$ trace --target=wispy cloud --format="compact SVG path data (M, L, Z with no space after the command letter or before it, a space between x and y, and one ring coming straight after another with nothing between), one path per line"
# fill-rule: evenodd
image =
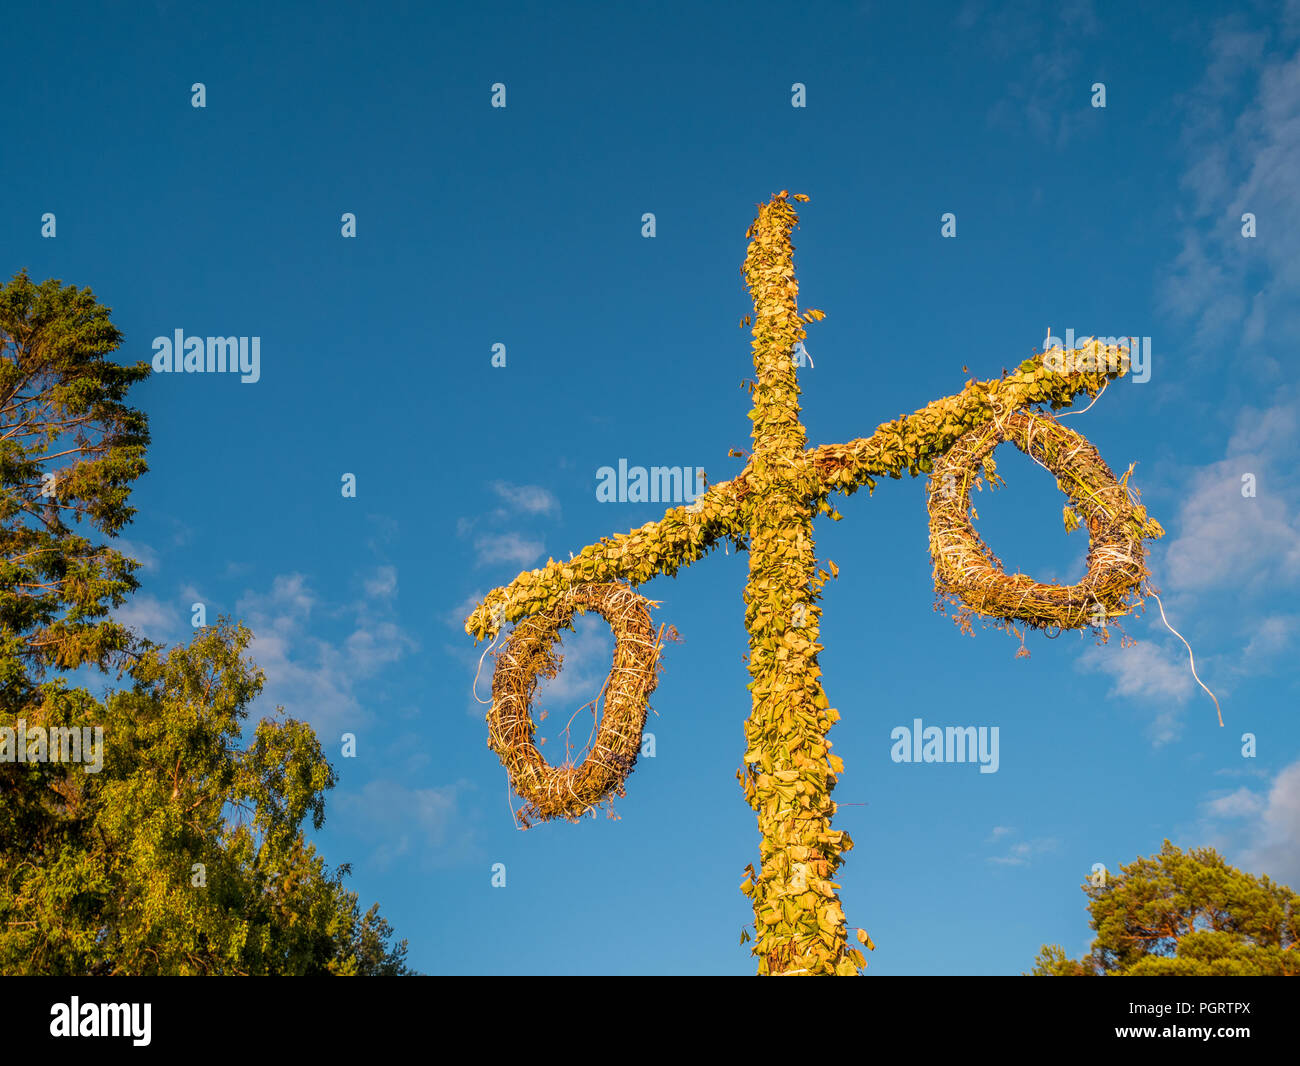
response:
M117 536L110 545L124 555L139 562L139 570L148 573L158 572L159 567L159 558L157 550L150 545Z
M1232 861L1250 872L1266 874L1294 888L1300 887L1300 761L1296 761L1279 772L1267 788L1259 791L1243 788L1209 799L1202 805L1208 831L1215 847Z
M457 536L472 537L477 566L506 564L523 567L540 560L544 549L542 536L502 527L523 520L557 517L560 509L557 498L548 490L538 485L518 485L499 480L489 483L488 488L504 504L487 513L472 517L461 516L457 521Z
M1227 453L1230 457L1245 458L1258 457L1267 458L1281 447L1293 447L1296 440L1300 412L1297 408L1298 393L1294 388L1280 392L1280 401L1262 410L1247 407L1239 414L1236 428L1229 442Z
M1300 615L1272 615L1264 618L1258 622L1243 651L1243 665L1252 665L1256 663L1270 661L1290 648L1295 635L1300 629Z
M1159 747L1177 738L1181 731L1182 706L1194 691L1199 691L1190 672L1186 650L1173 639L1161 645L1147 639L1125 648L1113 640L1105 645L1089 647L1079 658L1080 668L1109 675L1113 683L1107 695L1137 701L1154 714L1148 731L1154 745Z
M364 588L367 596L377 600L387 600L394 596L397 590L397 571L395 566L381 566L376 570L375 574L364 581Z
M365 840L373 849L366 861L368 865L385 871L403 859L418 867L441 867L470 860L476 853L475 834L467 813L461 806L461 800L470 786L463 782L434 788L411 788L390 780L373 780L356 792L340 792L330 801L345 833Z
M1218 344L1253 347L1256 361L1278 374L1289 355L1278 344L1280 338L1294 334L1300 315L1295 295L1300 284L1300 266L1291 237L1300 225L1300 199L1295 194L1295 175L1300 169L1300 55L1292 42L1282 47L1276 42L1294 37L1294 20L1284 20L1274 33L1243 28L1231 19L1219 24L1211 42L1207 71L1200 85L1183 102L1186 149L1192 162L1182 182L1194 199L1181 249L1161 292L1165 309L1192 325L1199 348L1206 351ZM1254 214L1257 236L1244 237L1242 214Z
M398 582L394 568L381 567L361 580L367 595L352 603L323 603L302 574L277 575L268 593L248 591L237 602L236 615L246 621L255 636L249 653L267 675L263 699L283 706L289 715L308 721L325 735L361 726L372 712L358 697L359 683L375 677L418 645L391 616ZM347 634L338 640L319 636L318 627L333 624L335 619L346 619Z
M1182 492L1182 502L1173 527L1179 532L1164 551L1164 569L1171 583L1180 593L1231 586L1238 591L1253 587L1271 589L1300 579L1300 513L1294 505L1295 458L1297 454L1298 394L1296 389L1280 390L1277 402L1263 410L1247 409L1240 414L1222 460L1192 471ZM1249 483L1254 495L1243 495Z
M523 567L538 560L543 551L543 542L539 539L530 539L518 533L510 533L479 536L474 543L478 565L506 563Z
M504 500L508 507L514 512L531 515L556 515L559 511L559 502L554 494L541 486L529 485L515 485L501 481L491 483L492 490Z
M1083 76L1087 42L1098 34L1100 28L1091 0L1072 0L1048 6L1021 0L986 2L967 0L956 16L956 26L972 43L973 49L996 58L1008 71L1006 94L992 105L988 118L992 125L1016 129L1027 127L1033 135L1057 148L1067 145L1089 107L1089 89L1093 79Z
M192 631L189 625L188 605L192 601L166 603L151 595L137 592L123 605L111 612L114 619L134 632L157 643L167 645L186 640Z
M1244 469L1241 460L1228 459L1198 470L1185 494L1176 523L1179 533L1165 551L1165 569L1170 582L1182 592L1232 585L1240 589L1250 586L1274 588L1279 581L1290 583L1300 577L1300 518L1277 492L1259 492L1255 497L1242 496L1242 474L1256 472Z
M1033 859L1047 853L1057 850L1059 842L1056 838L1046 837L1012 843L1004 854L987 857L990 863L997 865L1021 867L1030 865ZM988 842L994 842L1015 832L1005 827L997 827ZM1005 830L999 833L999 829Z

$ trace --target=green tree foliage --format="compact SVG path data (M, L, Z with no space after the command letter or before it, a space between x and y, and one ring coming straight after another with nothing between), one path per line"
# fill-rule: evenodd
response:
M406 974L406 942L391 945L392 930L373 905L364 915L343 882L348 866L331 872L304 837L303 823L324 824L324 795L336 779L310 726L277 713L246 729L249 706L262 690L263 676L245 655L252 633L224 619L169 651L139 639L108 616L136 588L134 560L81 534L80 525L111 537L130 520L129 487L146 470L147 420L123 402L127 387L149 374L147 363L126 369L106 360L121 338L90 292L51 281L36 285L21 273L0 290L0 727L12 733L10 749L33 731L102 730L102 764L95 773L84 749L78 762L0 760L0 974ZM86 665L117 668L126 685L99 699L59 674Z
M1091 952L1081 960L1070 960L1060 946L1044 946L1031 973L1037 976L1125 975L1130 976L1300 976L1300 896L1265 876L1256 878L1229 865L1212 847L1182 851L1165 839L1161 853L1120 868L1120 875L1107 878L1105 884L1084 883L1095 937Z
M66 762L18 767L43 780L40 808L24 811L1 799L0 972L59 974L404 974L406 945L388 946L391 930L374 907L362 917L355 896L342 887L346 867L331 875L299 827L308 816L317 829L324 821L323 793L336 782L310 725L281 717L261 720L244 743L246 707L260 693L263 677L245 658L250 631L222 620L167 653L148 647L130 669L134 684L100 702L59 680L41 685L41 699L26 710L28 727L102 727L105 740L102 770L93 774Z
M35 285L23 271L0 290L0 639L0 686L23 688L49 666L70 670L90 661L103 666L129 645L129 633L106 617L138 585L132 575L136 564L115 549L86 539L83 526L111 535L121 530L135 512L127 504L131 483L146 471L145 452L149 440L146 416L123 402L128 387L150 375L147 362L123 367L107 359L122 338L90 291L51 280Z

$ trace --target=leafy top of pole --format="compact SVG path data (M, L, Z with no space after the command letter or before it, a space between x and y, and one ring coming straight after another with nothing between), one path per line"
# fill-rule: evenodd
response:
M799 219L784 190L760 208L746 235L751 238L743 268L755 310L752 331L752 347L757 378L753 391L754 407L750 414L756 453L794 457L806 446L806 433L799 419L797 374L792 354L795 345L806 336L797 308L798 286L793 263L793 246L790 236Z

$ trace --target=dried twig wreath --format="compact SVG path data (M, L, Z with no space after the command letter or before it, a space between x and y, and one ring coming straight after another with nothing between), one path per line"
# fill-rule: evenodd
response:
M1118 480L1088 440L1048 417L1021 410L1003 414L966 433L936 462L928 484L931 553L937 594L967 610L1009 624L1017 620L1035 628L1077 629L1087 626L1104 627L1107 620L1130 613L1147 574L1143 538L1160 536L1163 531L1135 501L1135 491L1127 485L1128 473ZM992 451L1003 442L1012 443L1052 473L1072 506L1066 510L1067 525L1073 515L1087 527L1090 540L1086 574L1079 583L1067 586L1037 582L1022 574L1008 575L972 526L970 492L982 474L995 480Z
M488 742L506 768L514 791L527 802L521 813L524 822L562 817L574 821L606 799L624 795L624 784L635 765L640 750L650 694L656 686L660 646L649 612L652 602L622 583L582 585L568 590L554 607L521 620L498 652L493 679ZM611 672L605 685L603 709L591 749L581 763L551 766L543 757L534 739L537 728L530 708L540 679L556 677L560 664L554 650L561 628L572 628L573 615L595 610L610 624L616 639Z

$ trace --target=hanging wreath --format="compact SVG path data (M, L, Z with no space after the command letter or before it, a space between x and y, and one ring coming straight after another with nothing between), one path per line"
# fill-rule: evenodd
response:
M991 420L965 434L936 462L928 483L930 546L937 596L1007 625L1016 620L1034 628L1078 629L1088 625L1104 627L1107 619L1129 614L1147 575L1143 537L1158 537L1164 532L1136 501L1125 477L1118 480L1087 439L1061 425L1056 419L1018 409ZM1067 528L1079 523L1087 527L1090 542L1085 576L1075 585L1044 584L1022 574L1008 575L972 526L970 492L983 474L996 481L991 452L1005 441L1013 444L1052 473L1071 504L1065 511Z
M583 585L566 591L554 607L521 620L499 650L493 678L488 743L507 770L513 790L527 802L521 813L526 824L560 817L575 820L605 800L624 795L624 784L635 765L640 751L650 695L656 686L660 646L649 612L652 602L622 583ZM571 628L574 616L593 609L610 624L616 641L611 670L603 689L603 707L590 749L581 763L552 766L543 757L535 741L536 728L531 705L540 679L555 677L561 664L555 652L561 629Z

